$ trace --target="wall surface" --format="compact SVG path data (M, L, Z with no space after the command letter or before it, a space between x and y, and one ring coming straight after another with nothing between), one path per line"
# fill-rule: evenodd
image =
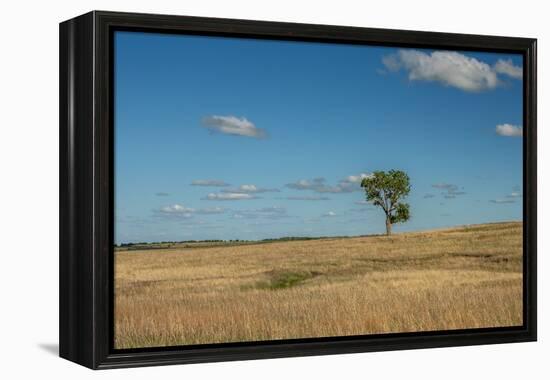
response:
M489 379L547 378L550 373L547 357L550 350L547 309L549 284L544 275L550 270L546 256L549 247L550 207L544 195L549 190L550 164L550 134L545 130L550 76L547 72L550 32L545 2L532 0L487 2L465 0L452 2L420 0L412 1L334 1L330 2L286 0L253 1L237 0L228 1L198 0L175 1L161 0L151 1L131 0L117 1L95 0L34 2L22 1L4 2L0 35L2 51L0 78L2 109L0 113L0 192L2 244L0 274L2 377L8 379L41 377L63 379L111 378L130 379L212 378L265 379L393 378L446 379L482 378ZM534 343L299 358L93 372L56 357L58 330L58 43L58 22L94 9L267 20L449 32L535 37L539 39L539 281L539 342Z

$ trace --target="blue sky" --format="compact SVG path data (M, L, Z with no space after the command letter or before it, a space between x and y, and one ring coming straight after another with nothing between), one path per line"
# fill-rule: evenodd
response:
M204 239L257 239L291 236L359 235L385 232L383 212L366 204L358 181L376 170L400 169L408 172L413 188L407 200L411 206L411 221L394 226L395 232L522 219L522 59L521 55L469 52L458 52L228 38L121 32L115 33L115 243L128 242Z

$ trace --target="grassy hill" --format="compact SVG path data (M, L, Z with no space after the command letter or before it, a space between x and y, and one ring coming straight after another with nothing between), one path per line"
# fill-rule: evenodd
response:
M390 237L380 236L273 242L269 244L219 245L196 247L191 246L124 251L115 254L115 346L119 348L301 338L308 337L354 335L395 332L422 331L522 325L522 222L512 222L470 226L430 231L398 234Z

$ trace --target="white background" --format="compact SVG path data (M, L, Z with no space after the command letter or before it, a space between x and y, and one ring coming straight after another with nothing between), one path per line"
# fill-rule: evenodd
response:
M548 285L545 275L550 275L546 254L550 244L548 231L550 210L544 195L548 190L550 155L550 137L545 127L549 83L548 64L550 30L545 1L440 1L410 0L309 2L296 0L243 1L186 0L182 1L148 0L107 1L103 0L43 1L20 1L3 2L1 28L0 90L2 95L0 118L0 217L2 242L0 246L0 346L1 354L0 377L5 379L30 378L84 379L93 377L131 379L211 378L266 379L352 378L489 379L549 378ZM58 23L93 9L174 14L418 30L535 37L539 39L538 123L539 127L539 342L531 343L283 359L116 370L94 372L56 357L58 328Z

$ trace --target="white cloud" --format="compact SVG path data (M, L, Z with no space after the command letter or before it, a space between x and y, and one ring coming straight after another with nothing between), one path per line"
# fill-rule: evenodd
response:
M517 198L522 197L521 193L515 191L513 192L509 193L511 194L506 195L506 198Z
M186 207L178 204L173 204L175 205L166 206L161 208L160 210L161 212L170 213L191 213L195 211L195 209Z
M242 193L210 193L203 199L208 200L219 200L224 201L241 200L246 200L258 198L250 194Z
M435 183L437 184L433 184L432 187L440 189L449 190L454 190L458 189L458 186L453 184L443 183Z
M512 192L508 194L501 198L495 199L490 200L489 202L497 204L511 204L516 202L516 199L518 199L522 197L519 186L514 186Z
M238 210L233 213L233 217L239 219L247 218L248 219L254 219L261 218L270 219L274 219L289 218L286 208L278 206L271 206L257 209L249 210Z
M521 66L515 66L511 59L505 60L499 59L494 66L494 69L497 73L506 75L515 79L522 79L523 75L523 70Z
M325 178L319 177L311 180L303 179L293 183L286 184L285 186L292 189L299 190L309 190L320 193L339 193L343 191L337 186L330 186L326 184Z
M522 137L523 135L523 129L521 126L517 126L510 124L504 123L506 124L500 124L496 126L496 133L501 136L512 137Z
M235 116L224 116L214 115L203 118L202 122L203 126L211 131L224 134L256 138L265 138L267 135L265 130L258 128L249 120L243 117L240 118Z
M155 211L157 216L171 217L184 218L190 218L197 214L205 215L218 214L222 214L227 210L221 207L205 208L197 209L188 207L178 204L174 204L172 205L165 206Z
M185 218L191 218L196 210L192 208L189 208L179 204L170 205L162 207L157 211L159 215L172 217Z
M285 199L289 200L293 200L310 201L319 201L330 200L330 198L323 196L316 196L312 195L310 196L289 196Z
M326 184L326 179L322 177L318 177L310 180L306 179L303 179L293 183L285 184L286 187L297 190L308 190L320 193L347 193L361 190L360 183L363 178L367 178L371 176L371 174L361 173L357 175L351 175L339 181L337 185L331 186Z
M341 182L358 183L360 184L362 180L366 178L370 178L374 175L371 174L361 173L358 175L351 175L345 178L345 180L341 181Z
M196 186L203 186L222 187L228 186L230 185L221 180L211 179L200 179L198 180L193 180L191 184L191 185Z
M445 199L453 199L457 197L455 196L467 194L466 193L466 192L459 190L459 186L454 184L442 183L437 183L432 185L432 187L445 191L447 193L442 193Z
M278 189L270 188L262 188L252 184L246 184L233 189L226 189L222 190L222 192L231 193L249 193L247 194L256 193L276 192L280 192L279 191Z
M257 192L258 190L257 186L253 185L242 185L238 188L243 192Z
M277 206L272 206L270 207L266 207L259 209L256 210L257 212L271 214L282 214L286 213L286 209L285 207Z
M382 61L384 65L389 71L393 72L398 71L401 67L401 63L399 59L398 60L398 55L393 54L391 55L383 56Z
M515 203L515 200L511 199L493 199L495 200L490 200L491 203L500 204L508 204Z
M325 187L325 179L321 177L320 177L309 180L303 179L293 183L286 184L285 186L292 189L299 190L313 190L315 191L321 188Z
M500 83L496 71L488 64L460 53L451 51L435 51L430 54L412 49L400 50L395 54L390 56L384 57L383 63L389 71L396 71L403 69L408 72L408 78L412 81L433 81L441 83L446 86L451 86L465 91L474 92L485 90L494 89Z
M338 190L334 192L346 192L361 191L360 185L363 179L370 178L374 175L365 173L361 173L357 175L352 175L348 176L342 180L341 179L335 189Z

